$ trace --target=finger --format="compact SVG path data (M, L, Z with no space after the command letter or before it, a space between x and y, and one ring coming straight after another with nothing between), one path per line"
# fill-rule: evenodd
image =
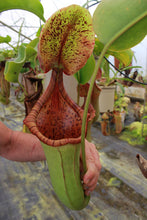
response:
M97 185L97 181L95 184L85 190L86 191L88 191L92 192L96 187Z
M88 195L86 196L90 195L91 192L96 188L97 184L96 182L96 184L91 187L90 187L86 189L85 189L84 193L86 194L84 195Z
M86 192L90 191L91 192L96 188L98 180L97 182L97 178L93 178L89 183L87 186L87 184L83 184L83 187L85 191Z
M85 186L90 187L98 182L98 176L95 176L86 183L83 181L84 185L87 185Z
M86 183L83 181L84 185L83 183L83 187L85 191L85 195L89 195L96 187L98 181L99 173L96 174L98 175L94 175L91 179L88 179Z
M88 185L91 181L92 183L92 181L94 178L97 182L100 173L100 169L99 171L95 166L95 164L90 164L90 166L89 166L87 171L83 178L83 182Z
M88 186L87 184L83 184L83 187L85 191L93 191L94 190L96 186L98 181L97 182L97 178L95 178L90 181L92 182L89 182Z

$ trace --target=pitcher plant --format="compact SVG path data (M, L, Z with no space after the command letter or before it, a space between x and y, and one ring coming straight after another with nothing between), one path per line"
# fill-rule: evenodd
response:
M80 176L80 161L81 139L81 131L83 115L84 110L75 103L73 101L68 95L64 88L63 81L63 74L71 75L75 73L85 65L93 50L95 41L95 36L92 25L92 18L87 10L77 5L73 5L62 9L53 14L44 25L40 37L38 49L38 54L41 66L44 72L47 72L52 69L52 74L50 82L46 90L34 106L32 110L24 120L24 124L29 128L30 132L37 136L40 140L46 156L52 184L55 191L60 200L68 207L72 209L79 210L83 208L88 204L89 196L85 196ZM87 127L88 121L94 117L93 108L92 111L87 114L85 136L87 132Z
M73 5L62 9L56 12L44 25L40 38L38 50L38 54L42 69L46 72L52 69L52 76L47 89L39 99L24 121L32 133L36 135L40 140L44 149L48 164L52 183L56 193L60 200L69 208L79 210L85 207L88 203L89 197L85 196L80 178L79 163L79 155L81 149L84 170L86 173L85 150L85 138L87 131L87 125L90 118L89 105L97 73L101 65L103 59L108 50L112 52L124 51L136 45L146 36L147 16L147 7L146 0L134 0L133 2L126 0L102 0L94 11L93 20L87 10L77 5ZM84 109L83 111L78 105L73 102L66 92L63 86L63 73L71 75L77 72L85 65L93 50L95 41L95 34L102 45L100 52L98 61L95 66L91 79ZM45 21L43 14L43 8L38 0L25 0L26 5L21 0L13 1L5 0L0 6L0 12L11 9L18 8L32 12ZM11 71L7 72L7 67L5 77L9 81L11 81ZM27 49L29 56L31 51L36 52L32 47ZM12 76L17 81L18 75L16 74ZM22 46L19 50L25 50Z

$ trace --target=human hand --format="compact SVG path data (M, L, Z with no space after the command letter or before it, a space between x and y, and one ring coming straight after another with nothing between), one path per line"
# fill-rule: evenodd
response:
M85 195L87 195L88 196L95 188L96 187L100 172L101 168L101 165L98 152L94 144L89 142L86 139L85 142L85 153L86 159L87 171L83 177L81 177L83 181L83 186L85 191ZM81 173L83 172L83 168L81 163Z

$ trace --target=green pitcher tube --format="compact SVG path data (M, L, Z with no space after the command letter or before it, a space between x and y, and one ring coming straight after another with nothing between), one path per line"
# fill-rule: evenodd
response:
M48 165L51 180L54 190L61 202L69 208L71 209L78 210L83 209L88 204L90 197L84 195L84 192L80 177L80 150L81 144L69 144L54 148L56 147L49 146L41 142L42 146L44 150Z

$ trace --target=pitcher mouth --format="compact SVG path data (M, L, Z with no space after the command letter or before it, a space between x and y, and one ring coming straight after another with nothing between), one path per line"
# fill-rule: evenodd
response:
M81 130L83 114L83 109L81 108L69 97L64 88L63 81L63 73L60 69L60 71L53 70L50 82L46 90L36 103L29 114L24 120L24 123L34 135L35 135L44 143L50 146L56 147L64 145L69 143L72 144L76 144L81 142ZM90 119L90 115L88 112L87 121ZM87 122L86 124L86 132L87 134Z

